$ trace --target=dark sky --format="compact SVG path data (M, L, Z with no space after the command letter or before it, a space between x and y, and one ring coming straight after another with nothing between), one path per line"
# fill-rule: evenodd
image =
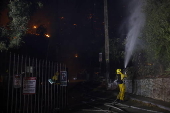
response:
M52 2L47 4L46 3L44 7L45 13L42 9L42 14L47 16L44 18L40 18L42 22L43 20L44 19L49 18L50 25L49 32L51 32L52 37L53 36L57 35L57 37L67 42L67 40L73 42L77 42L77 46L81 45L87 42L89 38L92 39L97 38L97 40L104 39L104 26L103 21L104 23L103 4L103 0L59 0L54 2ZM119 28L124 16L124 9L126 8L126 4L123 4L123 0L108 0L109 20L109 28L110 38L117 37L119 36ZM39 17L41 16L36 15Z
M82 68L80 69L85 69L90 68L99 67L98 57L99 51L100 53L103 46L104 48L104 7L103 0L58 0L60 1L56 2L57 6L51 10L51 19L55 19L53 21L54 24L52 28L53 30L52 35L56 36L57 40L58 41L53 41L53 43L58 42L60 43L62 57L69 67L74 65L76 64L77 65L75 69L71 69L79 72L78 66ZM119 37L119 30L122 20L123 22L124 11L126 7L126 5L123 1L119 0L108 0L109 23L109 38ZM73 58L75 53L77 53L79 57L75 59ZM55 16L56 18L53 17ZM61 18L64 17L63 19Z
M49 33L51 37L49 45L49 54L52 53L56 55L60 56L61 60L67 64L73 70L77 70L77 73L82 69L97 67L99 66L98 57L99 51L100 53L103 46L104 48L104 0L42 0L44 7L41 9L35 12L31 19L29 23L29 27L36 25L38 26L42 24L46 26ZM122 23L125 18L125 13L127 5L127 0L108 0L109 28L109 38L120 37L119 29ZM1 21L7 20L3 17L1 16ZM75 54L77 54L79 58L74 58Z

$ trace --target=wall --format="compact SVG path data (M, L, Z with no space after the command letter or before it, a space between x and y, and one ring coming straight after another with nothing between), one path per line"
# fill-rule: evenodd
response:
M161 100L168 102L170 102L170 78L157 78L153 79L147 79L133 80L135 81L130 80L126 80L126 92L131 93L138 95L139 95L152 98L154 99Z

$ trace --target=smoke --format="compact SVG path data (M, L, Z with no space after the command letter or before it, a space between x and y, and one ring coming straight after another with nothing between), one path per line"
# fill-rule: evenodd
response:
M133 52L137 46L137 43L140 43L138 38L141 34L141 31L144 26L145 22L145 15L142 10L142 8L144 4L143 0L131 0L131 2L129 4L128 10L130 13L128 18L127 21L126 25L127 31L126 43L125 48L125 59L124 64L125 68L126 68L133 53Z

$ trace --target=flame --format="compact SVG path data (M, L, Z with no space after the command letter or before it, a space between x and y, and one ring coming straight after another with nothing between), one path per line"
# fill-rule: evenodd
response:
M38 27L34 25L33 28L36 29Z
M49 38L50 36L51 35L45 34L45 36Z

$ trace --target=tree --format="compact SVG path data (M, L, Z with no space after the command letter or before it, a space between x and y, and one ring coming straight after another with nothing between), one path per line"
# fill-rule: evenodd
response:
M145 54L146 62L153 65L149 67L151 68L156 68L158 69L154 70L154 73L161 72L160 74L162 74L163 73L165 69L170 67L170 46L170 20L169 22L170 16L170 4L169 0L146 0L146 4L144 8L144 9L146 16L146 23L144 28L143 35L141 38L147 43L147 45L145 49Z
M0 30L1 35L0 38L0 50L9 50L7 49L12 48L19 47L22 41L22 38L25 34L27 30L27 25L30 18L30 13L31 15L30 8L32 4L32 3L22 0L10 0L9 5L8 3L9 11L9 17L11 21L10 22L6 27L1 27ZM42 6L40 5L42 4L38 3L39 6Z
M41 25L36 29L36 33L40 35L45 36L46 33L47 35L47 28L43 25Z

